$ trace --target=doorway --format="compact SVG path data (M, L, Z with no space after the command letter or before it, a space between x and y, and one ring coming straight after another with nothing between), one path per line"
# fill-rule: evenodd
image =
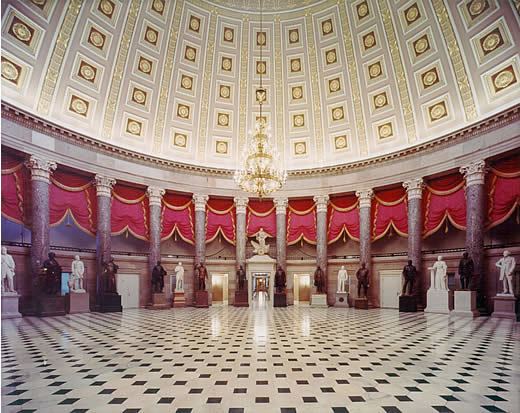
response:
M294 302L297 304L309 304L310 300L311 293L310 280L310 274L294 274Z
M379 271L380 279L380 294L381 300L380 304L381 308L392 308L399 309L399 296L401 292L401 276L402 274L401 270L383 270Z
M266 303L269 299L269 292L270 284L269 286L270 281L268 273L253 273L252 292L253 301L260 303Z
M228 274L218 273L212 273L211 276L212 305L228 305Z
M117 274L117 290L121 297L121 302L123 309L135 308L139 308L139 274Z

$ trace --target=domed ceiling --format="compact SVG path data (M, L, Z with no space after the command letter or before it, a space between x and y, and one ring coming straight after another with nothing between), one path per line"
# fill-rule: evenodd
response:
M265 0L262 31L256 1L242 0L15 0L3 2L1 75L4 101L64 127L117 146L179 162L232 169L237 165L248 134L260 112L254 91L263 72L268 95L264 111L287 169L302 169L346 163L403 149L447 134L520 102L519 1L471 0ZM260 44L265 47L260 58Z

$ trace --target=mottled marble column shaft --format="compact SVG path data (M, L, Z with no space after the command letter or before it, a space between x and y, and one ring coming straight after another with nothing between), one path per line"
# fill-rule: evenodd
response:
M412 264L416 267L418 271L421 271L422 259L422 233L423 229L422 214L422 198L423 182L422 178L406 181L402 184L407 191L408 209L408 259L412 260Z
M317 265L322 269L325 276L325 290L329 299L329 304L334 304L335 300L334 291L334 285L329 286L328 280L327 263L327 207L329 198L326 194L325 196L316 196L313 198L316 205L316 228L317 240L316 257Z
M97 198L97 221L96 244L96 261L97 265L96 284L96 292L100 294L101 282L101 276L103 269L103 262L107 262L110 258L111 254L111 197L112 189L115 183L115 179L100 175L96 175L95 178Z
M287 224L286 219L288 200L287 198L275 198L274 203L276 207L276 233L277 265L280 265L286 271L286 253L287 243L286 226Z
M246 211L248 200L249 198L241 197L234 198L236 209L236 260L237 266L243 265L245 269L246 253L246 242L247 238L246 229Z
M206 203L209 197L207 195L195 194L193 196L193 200L195 207L195 250L194 265L205 262L206 240ZM194 274L193 270L190 272L186 271L185 278L185 298L187 303L192 303L195 297L194 293L196 280L194 278ZM207 287L209 290L210 283L208 279Z
M165 193L165 189L154 187L147 187L147 195L149 199L149 209L150 213L149 226L149 259L150 281L151 279L151 275L153 268L160 259L161 257L160 245L161 239L161 207L162 197Z
M359 199L359 210L360 232L360 263L364 261L369 270L371 266L371 201L373 196L373 192L370 188L369 190L356 191L356 195Z

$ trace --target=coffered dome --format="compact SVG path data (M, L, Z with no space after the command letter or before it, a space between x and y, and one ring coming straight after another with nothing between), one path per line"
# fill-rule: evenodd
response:
M264 113L286 167L291 170L333 166L394 152L447 135L520 102L519 15L514 2L490 0L432 1L412 0L265 0L262 30L256 1L243 0L91 0L28 0L2 2L2 71L3 101L72 131L129 150L179 162L228 169L236 167L248 134L260 114L254 92L262 72L267 92Z

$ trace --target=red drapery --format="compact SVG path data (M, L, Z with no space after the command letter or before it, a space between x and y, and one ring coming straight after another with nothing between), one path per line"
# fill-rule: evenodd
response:
M135 188L120 184L116 184L112 192L111 227L111 231L112 235L119 235L127 231L137 238L147 241L149 230L148 225L149 209L148 200L145 193L145 189Z
M346 240L345 236L347 236L354 240L359 241L359 231L360 233L359 223L358 200L356 196L354 194L343 196L331 198L328 208L328 229L327 238L329 244L335 242L343 235L344 242Z
M56 226L62 223L66 218L68 214L77 226L89 235L95 235L96 231L96 191L91 178L75 174L75 173L58 169L52 174L51 179L49 205L50 226Z
M262 228L270 237L276 237L276 208L272 200L264 200L260 201L252 200L248 202L247 213L247 237L255 236Z
M391 228L399 235L405 237L408 235L408 224L407 215L408 211L407 204L407 197L405 189L401 187L391 189L378 191L374 194L374 198L372 202L372 216L373 220L372 231L372 239L376 240L385 236Z
M311 244L316 244L316 209L314 201L311 199L303 199L301 200L291 200L288 202L287 223L287 241L288 245L293 245L302 239Z
M464 187L464 179L458 172L450 175L434 179L427 182L423 193L424 237L431 235L441 228L447 218L456 229L462 230L466 230L466 203Z
M2 178L1 182L2 186L1 197L2 204L1 208L3 216L12 221L22 224L28 224L27 215L29 211L26 204L26 191L28 187L28 172L24 165L24 160L3 152L1 158Z
M491 228L505 221L519 208L520 202L520 155L518 154L513 156L499 161L491 165L490 171L486 176L487 194L488 192L488 205L487 228Z
M234 245L235 243L235 210L234 201L231 199L218 199L210 198L207 203L206 212L206 243L213 241L220 233L226 241Z
M161 239L165 240L174 235L179 235L186 243L194 244L194 207L191 196L174 194L168 192L163 196L162 205L162 220Z

